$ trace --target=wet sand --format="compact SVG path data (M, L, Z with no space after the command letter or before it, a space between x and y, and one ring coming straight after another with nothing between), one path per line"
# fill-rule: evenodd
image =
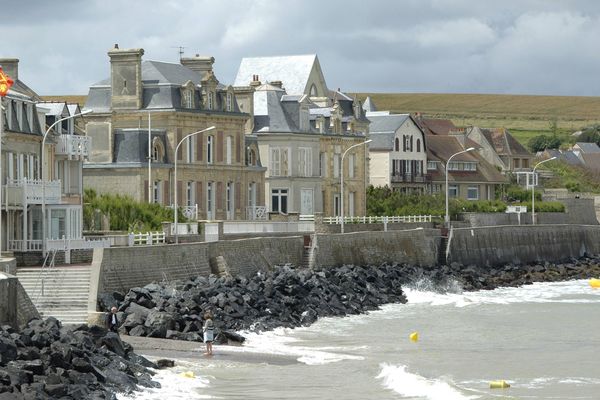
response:
M213 345L213 356L208 356L204 355L205 349L205 344L198 342L192 342L157 338L141 337L134 337L125 335L121 335L121 339L125 342L133 346L135 352L147 357L152 360L163 359L183 360L201 363L208 362L228 362L262 364L289 365L298 363L297 357L293 356L264 353L248 349L243 346Z

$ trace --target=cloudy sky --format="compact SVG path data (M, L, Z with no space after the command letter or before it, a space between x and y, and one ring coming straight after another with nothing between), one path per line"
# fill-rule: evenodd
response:
M198 54L215 56L216 77L223 83L232 83L242 57L317 53L329 87L349 91L393 92L546 94L553 95L600 95L600 1L590 0L350 0L339 1L309 0L165 0L161 1L139 0L61 0L17 1L1 0L2 10L0 57L16 57L20 59L20 78L40 94L87 94L88 86L109 76L108 50L117 42L121 48L145 48L144 60L178 62L178 46L184 46L185 56Z

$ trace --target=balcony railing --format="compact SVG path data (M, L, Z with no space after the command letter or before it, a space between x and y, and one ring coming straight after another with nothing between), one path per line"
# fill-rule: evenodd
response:
M48 181L23 179L16 180L10 178L5 186L6 200L9 205L42 204L44 195L46 204L60 204L61 200L61 180Z
M28 251L42 251L43 243L42 245L42 240L8 240L8 250L11 251L23 252Z
M249 220L267 220L268 213L267 212L267 207L265 206L249 206L247 207L246 208L246 219Z
M64 135L63 133L58 141L55 152L56 155L66 155L70 159L79 159L88 158L90 154L91 150L91 137L76 135Z
M430 180L430 175L426 174L405 174L393 173L391 176L391 183L424 183Z

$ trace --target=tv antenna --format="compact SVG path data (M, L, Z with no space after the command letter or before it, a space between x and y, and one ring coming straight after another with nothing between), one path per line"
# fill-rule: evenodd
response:
M171 46L171 48L175 48L178 49L179 58L181 61L181 59L184 54L184 49L187 47L183 46Z

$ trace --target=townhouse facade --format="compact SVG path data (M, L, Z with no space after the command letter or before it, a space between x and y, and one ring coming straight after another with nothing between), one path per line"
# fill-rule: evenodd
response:
M242 59L234 84L236 93L240 95L240 107L253 114L253 123L248 130L257 136L261 155L267 169L265 196L269 200L268 207L271 212L282 212L282 196L287 196L287 212L306 214L321 212L326 216L336 216L341 214L341 181L343 173L344 185L344 216L361 215L366 214L366 190L368 182L368 147L362 144L368 139L368 123L359 101L351 98L339 90L329 90L316 55L246 58Z
M15 83L2 102L3 143L1 156L2 170L1 180L2 196L0 208L2 215L2 238L0 249L17 253L42 252L50 241L79 241L78 248L85 248L82 233L82 164L89 154L92 140L76 131L74 118L80 111L77 106L63 103L43 103L37 94L18 78L18 59L0 59L0 64ZM45 134L46 140L42 149Z
M149 201L172 207L177 190L177 202L191 219L208 220L252 219L256 214L257 207L264 207L264 170L260 161L256 137L244 132L249 115L240 110L233 88L219 83L213 72L214 58L198 56L182 58L179 64L154 61L142 61L143 49L120 49L116 46L108 52L110 63L110 78L91 86L84 110L91 110L86 128L94 143L90 160L84 166L85 186L94 189L99 193L118 193L127 195L139 201ZM177 163L177 183L173 178ZM215 126L211 131L197 132ZM184 141L187 135L195 133Z

